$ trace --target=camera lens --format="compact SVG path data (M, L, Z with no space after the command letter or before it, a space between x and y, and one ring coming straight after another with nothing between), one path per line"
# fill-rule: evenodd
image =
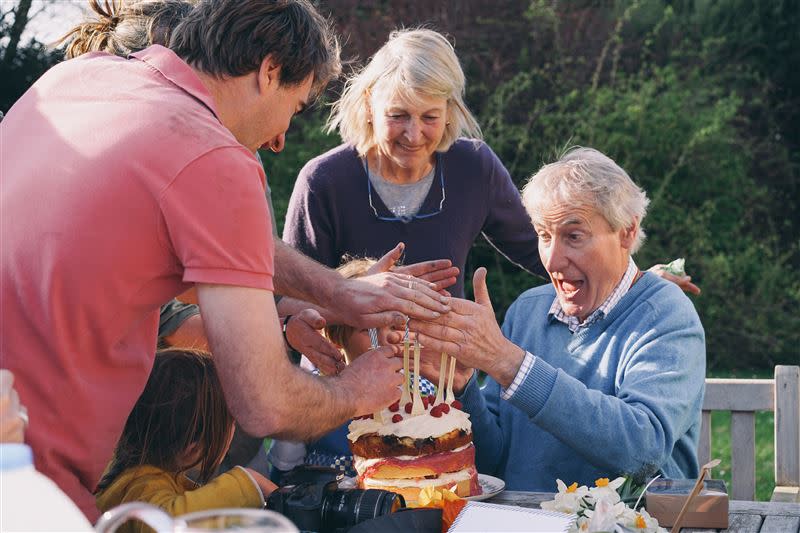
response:
M401 495L388 491L373 489L362 490L357 488L349 490L337 490L327 493L324 499L322 510L322 523L326 525L326 529L333 530L351 527L363 521L392 513L405 506L405 500Z

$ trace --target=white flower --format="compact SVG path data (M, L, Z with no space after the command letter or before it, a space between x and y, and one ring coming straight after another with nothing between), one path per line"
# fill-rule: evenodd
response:
M578 487L577 483L573 483L568 487L562 480L557 479L558 492L554 495L554 500L546 502L542 502L541 508L547 510L556 511L569 514L577 514L582 508L583 499L589 494L589 489L585 486Z
M647 533L657 533L664 532L667 530L660 528L657 520L649 515L645 509L642 509L638 512L633 512L633 517L628 517L623 521L619 521L625 526L638 532Z
M561 479L557 480L558 492L552 501L542 503L540 508L555 511L577 515L577 520L570 529L570 533L592 533L608 531L614 531L616 525L621 524L638 532L647 533L667 533L665 529L659 527L657 520L649 515L644 509L638 512L630 508L621 500L618 490L625 482L625 477L619 477L610 482L607 478L601 478L595 481L595 487L589 488L582 486L578 487L577 483L567 486Z
M625 477L619 477L609 482L608 478L601 478L595 481L595 487L589 489L590 496L594 501L596 503L600 501L606 501L613 505L617 503L621 500L617 489L625 483Z
M608 500L600 499L596 505L594 512L587 511L586 516L590 518L588 529L589 532L610 532L614 530L617 518L614 512L614 506L607 501Z
M586 517L579 517L573 527L570 531L570 533L574 533L578 532L583 533L588 533L588 530L590 519Z

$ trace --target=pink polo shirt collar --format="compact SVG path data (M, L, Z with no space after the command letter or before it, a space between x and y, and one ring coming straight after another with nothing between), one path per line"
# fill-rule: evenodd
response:
M215 116L219 121L219 114L215 103L210 93L192 68L172 51L160 45L153 45L130 56L134 58L143 61L159 72L167 79L204 104Z

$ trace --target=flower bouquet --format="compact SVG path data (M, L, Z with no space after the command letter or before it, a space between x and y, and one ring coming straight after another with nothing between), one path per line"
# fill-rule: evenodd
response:
M639 508L639 502L646 487L636 487L630 478L619 477L610 482L608 478L601 478L595 481L595 486L591 488L573 483L568 486L561 480L557 480L558 491L554 500L541 503L541 509L578 515L578 518L569 533L584 532L596 532L633 531L639 533L657 533L666 532L665 528L660 528L656 519L650 516L644 508Z

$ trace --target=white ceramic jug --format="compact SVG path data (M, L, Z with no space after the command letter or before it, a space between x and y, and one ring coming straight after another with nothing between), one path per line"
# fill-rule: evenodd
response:
M284 516L273 511L254 509L215 509L191 513L174 518L155 506L141 502L133 502L120 505L104 513L96 525L95 529L97 533L113 533L117 528L130 519L140 520L158 533L201 533L235 531L239 533L276 532L289 533L298 533L298 529Z
M66 494L49 478L35 470L33 463L33 456L30 447L24 444L10 443L2 443L0 449L0 531L92 531L91 525L85 516Z

